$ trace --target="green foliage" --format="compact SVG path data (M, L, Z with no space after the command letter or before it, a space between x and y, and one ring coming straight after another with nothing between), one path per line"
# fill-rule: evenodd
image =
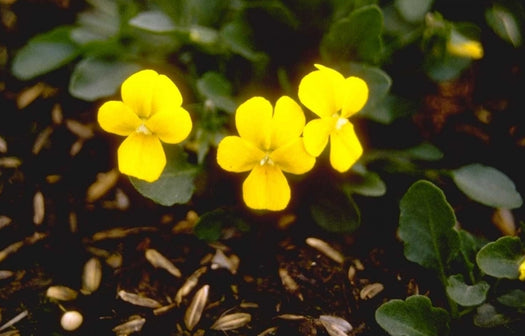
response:
M405 301L399 299L391 300L377 309L375 314L376 322L392 336L441 336L448 335L450 327L450 317L446 310L439 308L433 307L429 298L421 295L409 296Z
M494 31L497 34L504 40L511 44L515 47L519 47L522 43L522 37L520 23L517 19L516 15L520 11L507 8L503 3L496 3L491 7L486 9L485 16L488 24Z
M525 259L525 255L521 241L518 237L510 237L506 236L500 238L494 242L489 243L482 248L477 254L476 259L478 265L481 270L488 275L498 278L502 278L517 279L519 274L518 268L521 263Z
M448 285L446 288L447 295L453 300L457 303L462 306L476 306L484 302L485 302L487 293L490 287L488 283L484 281L479 282L474 285L468 285L465 283L462 275L459 274L448 277Z
M344 192L338 189L334 189L329 192L318 192L315 196L310 205L310 212L313 219L319 226L329 232L344 233L352 233L360 226L360 212L351 195Z

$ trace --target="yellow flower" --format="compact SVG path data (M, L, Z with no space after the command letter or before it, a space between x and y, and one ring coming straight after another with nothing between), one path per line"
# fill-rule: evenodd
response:
M284 96L277 100L274 110L269 101L261 97L254 97L241 104L236 111L235 120L237 130L240 136L228 136L222 139L218 146L217 155L217 162L223 169L233 172L244 172L251 171L243 184L243 197L247 206L254 209L282 210L288 205L290 198L290 188L283 172L302 174L310 170L315 164L315 158L306 152L301 136L305 123L305 116L300 106L290 97Z
M520 274L519 276L519 280L524 281L525 281L525 261L524 261L520 264L519 269Z
M456 56L469 58L477 60L483 58L483 47L479 41L471 40L456 32L452 31L450 38L447 42L446 48L449 53Z
M316 157L320 155L330 140L330 162L333 168L340 172L346 172L362 155L363 149L351 123L348 118L362 109L368 99L368 86L362 79L353 76L346 78L335 70L321 65L315 64L317 69L306 75L300 82L298 94L300 101L320 118L312 120L305 126L303 134L306 151Z
M166 158L161 141L170 144L180 143L188 136L192 128L192 122L188 112L182 108L182 97L179 90L169 78L152 70L142 70L128 77L121 86L122 101L108 101L99 108L98 115L98 121L102 129L108 132L127 137L120 146L118 150L118 162L119 170L123 173L150 182L157 180L161 174L166 164Z

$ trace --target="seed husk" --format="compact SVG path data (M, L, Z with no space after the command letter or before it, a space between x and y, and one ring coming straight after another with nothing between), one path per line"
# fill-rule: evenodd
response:
M281 281L285 289L292 294L297 296L302 302L304 300L302 293L300 293L298 284L297 284L295 280L291 277L286 269L281 267L280 269L279 267L279 275L281 279Z
M212 269L223 268L228 269L232 274L236 274L237 270L239 266L240 260L237 255L232 254L230 257L226 256L224 252L220 249L216 249L216 252L211 261L212 265L211 266Z
M187 309L185 313L184 320L187 329L191 331L196 325L200 320L203 311L207 301L209 293L209 288L210 286L206 284L199 289L196 293Z
M29 313L27 310L25 310L14 317L1 326L0 327L0 331L1 331L10 327L14 325L18 322L26 317Z
M365 286L360 292L360 297L363 301L364 300L370 299L374 297L384 289L384 288L383 284L379 283L373 283Z
M175 301L178 306L182 301L183 297L190 293L192 289L196 286L201 275L205 273L207 269L206 267L201 267L195 271L190 275L182 286L177 292L175 297Z
M71 331L78 329L83 322L83 316L77 311L67 311L62 315L61 320L61 325L64 330Z
M51 299L62 301L70 301L76 299L78 295L77 291L68 287L59 285L54 285L56 286L50 286L47 290L45 295Z
M84 268L82 280L82 285L81 292L86 295L88 295L92 293L98 289L101 282L102 276L102 266L98 258L92 257L85 263Z
M219 330L223 331L236 329L240 328L244 326L251 321L251 315L247 313L234 313L230 314L224 315L215 321L215 322L210 328L215 330Z
M145 253L146 258L154 267L158 268L162 268L164 269L177 278L181 277L181 273L179 269L168 259L158 251L154 249L147 249Z
M341 264L344 262L344 258L342 254L338 251L333 248L327 243L317 238L311 237L310 237L306 239L307 246L308 245L314 248L328 257L336 262Z
M33 202L34 212L33 221L35 225L39 225L42 224L45 215L44 198L43 194L39 191L37 192L36 192L33 198Z
M348 334L353 328L349 322L342 318L336 316L326 315L320 315L319 320L328 332L330 336L347 336Z
M160 308L162 305L157 301L153 299L146 297L133 293L127 292L123 290L118 291L118 296L123 300L127 302L135 305L144 307L149 308Z
M105 173L101 173L97 174L97 178L95 182L89 186L87 191L86 198L87 202L94 202L102 197L110 190L115 186L118 180L119 174L117 170L113 169Z
M141 331L142 328L146 321L146 319L141 317L134 317L136 318L132 318L128 321L119 325L118 325L111 330L116 333L117 336L126 336L133 333Z

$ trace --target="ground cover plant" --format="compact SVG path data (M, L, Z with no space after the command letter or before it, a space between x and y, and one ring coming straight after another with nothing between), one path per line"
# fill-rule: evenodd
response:
M0 335L332 335L520 335L525 327L525 244L523 207L525 136L523 121L525 6L518 0L455 1L437 0L282 0L132 1L104 0L68 1L0 0L1 109L4 117L0 127Z

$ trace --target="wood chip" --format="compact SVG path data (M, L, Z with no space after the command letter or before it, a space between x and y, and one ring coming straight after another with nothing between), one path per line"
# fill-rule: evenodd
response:
M133 318L126 322L116 326L111 330L118 336L125 336L129 335L133 333L139 332L143 329L142 328L146 321L146 319L141 317L135 317L137 318Z
M85 263L83 271L81 292L86 295L88 295L92 293L98 289L101 282L102 276L102 266L98 258L92 257Z
M281 267L280 269L279 267L279 275L281 279L283 285L286 290L292 294L296 296L302 301L304 300L302 293L300 293L298 284L296 282L289 274L287 270L285 268Z
M251 315L247 313L241 313L235 313L224 315L219 318L215 322L210 328L214 330L219 330L223 331L236 329L240 328L244 326L251 321Z
M162 305L157 301L153 299L146 297L133 293L127 292L123 290L118 291L118 295L122 300L132 304L135 305L148 308L160 308Z
M325 328L330 336L348 336L348 333L352 331L353 328L351 324L346 320L336 316L326 315L320 315L319 320Z
M373 283L365 286L360 292L360 297L363 301L364 300L370 299L374 297L384 289L384 288L383 284L379 283Z
M51 286L47 289L46 294L47 297L51 299L62 301L70 301L76 299L78 295L77 291L68 287L64 286L56 285L55 286Z
M208 299L209 291L210 286L206 284L199 289L196 293L186 311L184 317L184 322L188 330L192 330L197 324L200 320L203 311L205 306Z
M101 173L97 174L97 180L92 184L88 188L86 195L86 199L89 203L94 202L102 197L110 190L115 186L119 177L119 173L116 169L112 169L106 173Z
M35 225L39 225L43 223L44 218L45 214L45 204L44 206L45 201L42 192L38 191L39 192L36 192L33 198L33 206L34 210L33 221Z
M307 246L308 245L314 248L336 262L342 264L344 261L344 256L338 251L333 248L327 243L317 238L311 237L310 237L306 239Z
M207 267L201 267L189 276L185 282L177 292L175 298L175 303L179 306L182 301L182 300L186 295L190 293L192 289L196 286L201 275L205 273L207 269Z
M145 253L146 259L155 267L164 269L177 278L181 277L181 273L179 269L168 259L156 250L154 249L147 249Z

